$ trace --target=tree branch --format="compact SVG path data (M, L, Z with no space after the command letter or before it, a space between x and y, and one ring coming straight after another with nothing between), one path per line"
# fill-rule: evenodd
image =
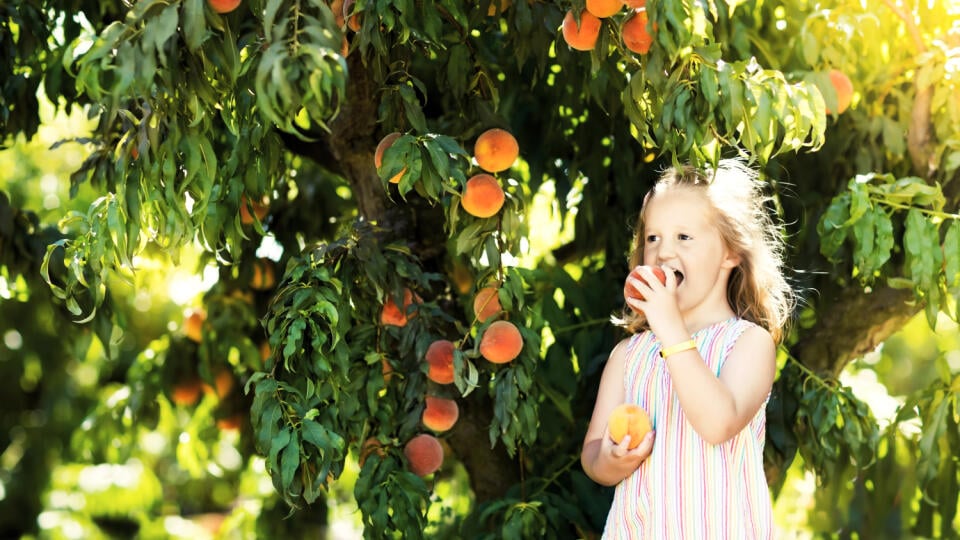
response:
M801 330L800 340L791 347L791 353L813 372L836 376L852 360L872 351L887 338L898 330L923 307L908 303L913 297L911 290L878 287L868 294L858 287L835 288L828 290L821 296L816 312L821 316L812 328Z

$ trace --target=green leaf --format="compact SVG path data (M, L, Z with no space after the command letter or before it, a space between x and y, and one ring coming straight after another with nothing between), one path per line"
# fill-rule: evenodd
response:
M300 465L300 451L299 440L296 432L286 431L283 432L289 433L289 441L283 449L282 456L280 460L281 466L281 483L285 492L290 488L295 474Z
M960 220L952 220L945 235L942 251L944 253L945 261L944 270L947 286L953 288L960 286Z

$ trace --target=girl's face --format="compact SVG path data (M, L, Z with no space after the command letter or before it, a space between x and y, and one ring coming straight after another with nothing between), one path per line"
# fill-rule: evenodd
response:
M729 250L715 224L717 217L705 194L698 188L687 188L682 187L668 189L655 195L650 199L644 212L643 247L643 264L669 267L676 274L678 285L677 289L678 303L681 311L687 311L706 302L722 301L726 307L726 286L730 271L739 264L739 258Z

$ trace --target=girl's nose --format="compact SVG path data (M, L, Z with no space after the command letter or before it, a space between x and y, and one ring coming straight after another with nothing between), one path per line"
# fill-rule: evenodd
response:
M658 260L662 262L672 259L675 255L675 246L672 240L663 239L658 247L657 256Z

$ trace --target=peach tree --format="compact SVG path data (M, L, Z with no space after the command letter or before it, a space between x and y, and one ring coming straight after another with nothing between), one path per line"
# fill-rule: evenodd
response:
M2 531L33 531L38 512L71 513L52 497L13 486L75 486L76 470L51 465L115 466L144 479L140 497L100 501L94 524L148 533L174 504L185 514L213 509L229 515L223 525L272 534L301 534L327 522L327 503L348 475L366 537L565 537L594 535L602 526L611 492L591 483L579 469L579 450L603 362L620 335L609 318L620 310L632 222L652 181L665 165L741 156L762 171L788 230L790 276L802 296L768 408L767 472L775 496L798 455L826 495L851 509L810 517L813 529L854 531L863 536L950 536L958 503L958 369L945 348L914 369L927 375L905 393L893 421L883 424L838 376L847 365L873 351L920 312L932 328L956 322L960 271L960 22L956 3L766 2L633 1L594 16L582 1L324 0L139 0L127 2L20 0L0 6L0 138L15 167L0 187L0 319L4 395L17 396L4 418L5 446L29 458L4 467L0 485L18 509L0 517ZM53 165L26 144L41 137L45 110L86 115L85 131L65 136L48 150L74 149L83 159L60 166L52 176L72 197L60 207L37 194ZM191 328L178 305L160 297L144 303L148 267L182 268L187 253L208 285L188 303L200 314ZM245 491L242 471L260 466L273 490ZM223 430L240 431L230 444L234 473L222 472ZM23 453L54 441L58 452ZM501 135L494 144L478 141L492 130ZM50 419L27 430L24 417ZM444 501L455 490L467 504ZM256 513L241 503L258 499Z

